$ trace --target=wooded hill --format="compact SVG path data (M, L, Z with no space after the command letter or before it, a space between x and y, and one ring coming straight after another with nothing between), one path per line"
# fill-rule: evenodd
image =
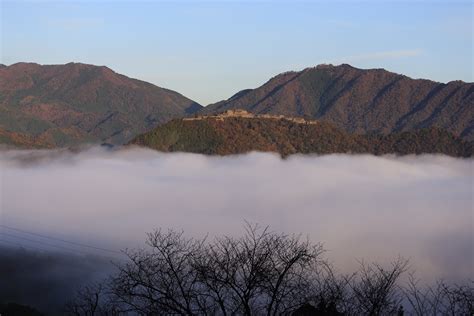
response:
M268 115L252 115L244 111L236 111L213 116L202 116L194 118L175 119L131 140L130 144L143 146L165 152L187 152L217 155L239 154L253 151L276 152L284 156L295 154L367 153L376 155L389 154L405 155L410 154L437 153L460 157L467 157L472 155L472 145L446 131L436 128L429 128L410 132L394 133L386 135L374 134L350 134L327 122L306 120Z

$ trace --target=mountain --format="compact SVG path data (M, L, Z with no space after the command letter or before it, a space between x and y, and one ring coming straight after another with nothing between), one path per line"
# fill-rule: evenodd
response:
M298 72L287 72L276 76L260 87L241 91L227 100L210 105L201 110L202 114L217 113L230 109L243 109L256 114L269 113L303 117L327 121L350 133L379 133L386 134L432 127L442 128L468 141L474 141L474 84L455 80L446 84L425 80L417 80L381 69L363 70L344 64L339 66L321 65Z
M25 146L30 148L30 139L42 147L57 147L68 146L86 142L106 142L117 144L126 142L135 136L173 118L187 115L201 109L200 105L176 92L121 75L106 67L77 63L70 63L63 65L42 65L31 63L19 63L0 67L0 128L5 136L8 133Z
M218 115L200 116L192 118L175 119L135 138L130 144L139 145L166 152L174 152L178 151L218 155L240 154L252 151L276 152L284 156L300 153L305 154L313 153L322 154L340 153L401 154L441 153L446 155L467 157L472 155L472 145L446 131L433 127L410 132L394 133L386 135L374 134L350 134L327 122L270 115L255 115L241 110L235 111L231 110Z
M4 146L11 147L35 148L50 148L52 147L50 143L46 142L41 139L37 139L25 134L14 132L8 131L0 128L0 148Z

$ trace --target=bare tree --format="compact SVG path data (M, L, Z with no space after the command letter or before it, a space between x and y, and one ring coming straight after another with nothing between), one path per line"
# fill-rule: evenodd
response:
M244 235L240 238L225 237L216 239L214 243L207 244L205 240L185 239L182 233L157 231L148 235L149 250L128 251L129 263L119 267L120 272L112 281L112 292L119 303L128 306L128 311L133 311L143 314L175 314L179 315L214 314L230 315L235 314L251 315L255 313L273 315L290 312L307 299L310 286L310 274L319 263L323 251L321 244L313 245L307 241L302 241L299 237L273 233L266 228L262 229L248 224Z
M74 300L66 304L64 314L74 316L113 316L121 314L115 305L114 305L103 283L95 283L83 288L78 291Z
M470 284L458 285L460 284L449 285L443 281L439 281L434 288L429 286L422 288L418 285L419 282L411 275L408 284L404 291L406 298L410 305L410 308L415 315L451 315L468 316L474 314L474 291L471 280Z
M318 272L311 280L312 292L314 295L310 302L319 309L318 310L321 314L340 315L349 315L354 305L350 303L353 296L351 285L357 273L346 275L338 275L332 265L328 263L322 263Z
M67 314L88 316L103 315L265 315L305 315L309 312L319 315L378 315L403 315L401 304L403 298L409 313L416 315L473 315L473 282L462 285L448 285L441 281L434 287L420 287L414 276L410 276L408 284L403 288L398 285L400 277L407 269L408 261L399 257L386 268L376 263L368 264L361 262L358 272L347 275L337 274L332 266L323 259L323 247L293 235L278 234L254 225L246 224L244 236L236 238L225 236L210 242L205 239L188 239L181 233L156 231L148 235L147 248L126 252L129 258L128 263L119 265L119 272L110 279L105 286L96 284L80 291L74 301L68 305Z
M419 285L419 282L411 272L406 287L404 288L404 292L406 299L410 305L413 314L417 316L430 315L435 315L437 314L439 298L437 293L432 292L431 288L422 289Z
M158 315L164 314L187 315L194 315L202 310L198 300L202 294L196 271L191 264L202 254L203 241L183 238L183 233L178 233L171 231L165 233L157 231L148 235L148 250L126 251L130 262L123 266L119 266L119 274L112 280L112 291L117 300L132 311L147 315L151 314Z
M353 310L357 310L356 314L373 316L377 315L396 314L401 302L402 298L400 291L398 291L396 283L402 273L406 271L408 265L408 261L400 257L392 263L390 269L385 269L380 265L375 263L370 265L361 262L360 269L358 275L354 278L350 284L354 296L351 300L354 305Z
M215 243L207 247L207 252L199 266L200 278L208 289L223 315L236 314L250 315L254 313L272 315L287 313L306 300L308 293L310 274L313 268L317 266L323 250L321 244L313 245L306 241L301 241L300 237L271 233L268 228L261 229L257 226L247 224L245 235L238 239L227 237L217 239Z

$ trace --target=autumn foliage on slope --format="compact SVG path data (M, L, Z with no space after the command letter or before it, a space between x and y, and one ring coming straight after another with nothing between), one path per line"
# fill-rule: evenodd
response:
M414 79L382 69L359 69L346 64L337 66L329 65L321 65L296 72L288 72L277 75L258 88L243 90L226 100L207 106L200 111L204 113L217 113L231 109L243 109L256 114L268 113L311 118L326 121L350 133L376 133L387 134L433 127L444 129L468 141L474 141L474 83L455 81L444 83L421 79Z
M184 116L200 108L200 105L178 93L146 82L130 78L117 73L105 66L97 66L79 63L70 63L63 65L41 65L33 63L19 63L0 68L0 129L13 133L19 133L39 141L31 146L28 142L20 143L23 147L67 147L73 145L106 141L115 144L120 144L149 129L172 118Z
M472 155L472 146L468 143L443 130L436 128L432 128L409 132L397 133L387 135L375 134L366 135L346 133L329 123L312 121L308 123L298 123L286 118L277 119L234 117L220 118L205 118L197 120L174 120L136 138L130 143L166 152L187 152L220 155L240 154L252 151L275 152L285 156L297 154L365 153L378 155L389 154L397 154L404 155L411 154L438 153L453 156L467 157Z

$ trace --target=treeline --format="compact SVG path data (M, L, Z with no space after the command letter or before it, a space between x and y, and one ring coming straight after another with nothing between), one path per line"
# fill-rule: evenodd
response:
M119 271L103 283L91 285L79 291L76 297L65 307L65 314L72 315L320 315L474 315L474 291L472 280L464 284L450 285L441 281L431 287L421 287L413 275L409 275L409 281L401 285L400 277L408 271L408 261L399 257L388 266L361 262L358 271L352 274L338 274L324 257L324 250L321 244L314 244L297 236L279 234L247 224L245 234L238 238L226 236L212 240L187 238L181 233L173 231L158 231L148 234L147 247L143 249L127 251L128 262L117 266Z

